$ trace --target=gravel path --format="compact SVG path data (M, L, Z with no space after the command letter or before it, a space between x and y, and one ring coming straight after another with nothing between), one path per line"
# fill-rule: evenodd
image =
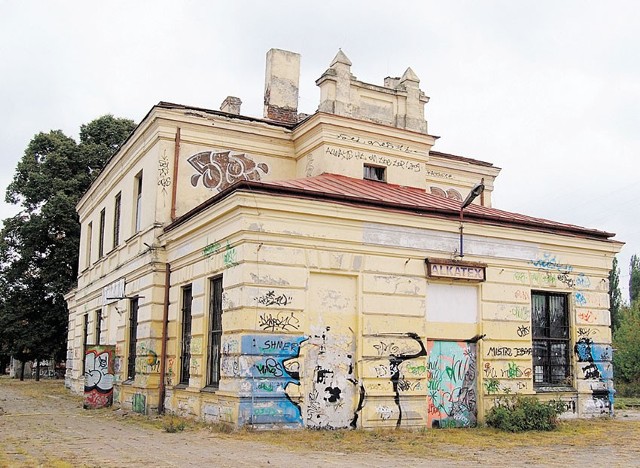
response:
M552 451L538 447L520 447L516 449L493 449L469 451L464 461L441 458L420 459L375 453L374 446L365 454L307 451L290 451L279 446L234 439L205 429L171 434L160 430L131 423L102 411L87 411L82 409L80 399L57 395L34 395L27 390L32 383L6 385L0 379L0 466L52 466L127 467L138 466L171 467L213 466L226 467L278 467L301 466L306 468L319 467L349 467L490 466L640 466L640 436L637 432L640 425L633 423L628 428L636 432L627 434L629 443L620 443L619 435L609 443L605 440L601 445L590 447L566 445L553 447ZM626 413L629 421L640 420L640 411Z

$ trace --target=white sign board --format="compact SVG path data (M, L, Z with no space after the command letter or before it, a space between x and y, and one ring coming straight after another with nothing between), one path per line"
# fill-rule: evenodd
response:
M125 298L125 278L121 278L116 281L103 288L102 299L103 305L105 305L116 302L121 299Z

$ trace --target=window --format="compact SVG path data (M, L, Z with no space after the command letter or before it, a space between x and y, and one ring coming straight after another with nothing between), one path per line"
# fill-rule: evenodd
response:
M364 179L382 182L386 182L386 168L384 167L365 164L364 167L364 176L363 174Z
M190 285L182 288L182 331L181 335L182 341L180 376L179 384L188 384L190 376L190 352L191 334L192 316L191 312L192 300L192 289Z
M87 226L86 243L85 256L86 254L85 263L85 267L88 267L87 268L91 265L92 245L92 222L89 222Z
M99 237L98 254L98 258L102 258L104 254L104 242L105 228L105 224L106 214L105 209L102 209L100 213L99 228Z
M128 361L127 362L127 380L132 380L135 378L136 370L136 357L137 337L138 315L138 310L139 306L138 302L138 298L132 298L130 302L129 329Z
M532 292L532 330L534 386L559 386L571 384L569 331L568 306L567 295L539 292Z
M222 328L222 277L217 277L210 280L209 315L209 330L208 353L207 385L217 388L220 380L220 366L221 350Z
M136 205L135 206L135 225L134 229L137 234L141 229L142 202L143 178L141 171L135 178L135 189L134 196Z
M88 343L88 314L84 314L83 319L83 338L82 336L83 344L82 369L83 374L85 373L86 369L85 370L85 365L86 347Z
M115 248L119 245L120 239L120 225L121 203L121 193L118 193L115 198L114 211L113 239L113 248Z
M98 345L100 344L101 335L102 319L102 311L97 309L96 313L95 326L95 344Z

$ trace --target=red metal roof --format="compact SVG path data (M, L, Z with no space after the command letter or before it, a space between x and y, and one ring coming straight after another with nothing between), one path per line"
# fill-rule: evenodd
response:
M388 208L394 208L404 210L410 209L415 212L428 212L437 213L449 217L453 216L458 217L460 212L461 202L428 193L424 190L417 188L347 177L342 175L326 173L315 177L290 180L272 181L261 182L261 184L282 188L302 190L309 196L316 195L323 195L323 199L331 195L338 195L345 201L360 203L368 201L383 204ZM464 209L464 218L468 221L473 220L492 221L501 224L525 226L541 228L548 230L605 238L612 238L615 234L606 232L529 216L473 204Z
M227 197L234 192L248 190L252 192L272 194L325 201L377 209L406 212L422 215L457 220L460 212L461 202L428 193L423 189L354 178L336 174L325 173L316 177L286 180L264 181L239 181L178 218L164 229L168 231L210 206ZM467 221L549 232L604 240L614 237L613 233L537 218L473 204L464 209L464 219Z

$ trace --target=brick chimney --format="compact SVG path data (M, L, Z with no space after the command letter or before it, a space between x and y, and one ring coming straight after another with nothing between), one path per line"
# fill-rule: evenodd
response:
M297 111L300 69L300 55L293 52L277 49L272 49L267 52L266 61L265 87L264 98L264 115L266 119L289 123L295 123L299 120Z

